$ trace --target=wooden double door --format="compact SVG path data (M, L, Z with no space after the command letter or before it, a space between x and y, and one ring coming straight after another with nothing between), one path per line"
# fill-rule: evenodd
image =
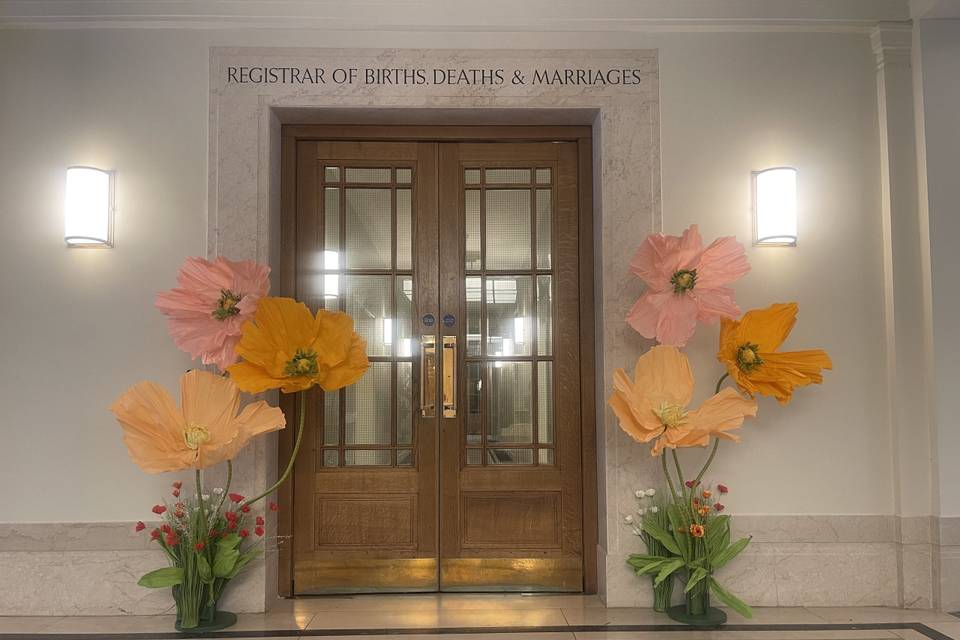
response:
M312 307L348 312L366 343L371 366L363 380L333 394L314 389L308 398L306 439L295 470L289 574L295 594L471 590L584 591L584 520L581 410L580 203L577 142L297 141L286 155L295 162L295 202L285 204L284 255L288 258L296 297Z

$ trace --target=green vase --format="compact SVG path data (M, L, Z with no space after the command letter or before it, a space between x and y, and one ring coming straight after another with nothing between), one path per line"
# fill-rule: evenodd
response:
M218 610L218 603L216 597L211 603L208 590L212 584L201 590L199 597L185 597L185 592L178 586L173 587L174 597L177 607L177 616L174 629L181 632L210 632L225 629L235 624L238 619L235 613Z
M710 605L709 576L700 581L689 591L685 592L685 601L683 605L679 605L668 608L667 613L670 618L691 626L702 627L718 627L724 624L727 619L726 613L721 610Z
M674 586L674 577L670 576L658 585L655 583L653 587L654 601L653 607L655 611L662 613L667 611L671 604L672 597Z

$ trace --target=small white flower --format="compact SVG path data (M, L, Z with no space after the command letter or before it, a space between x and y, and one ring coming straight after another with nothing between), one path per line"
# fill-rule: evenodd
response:
M210 499L210 495L208 494L203 494L202 496L202 500L205 501L209 501Z
M653 488L646 490L646 495L650 497L652 497L656 494L656 490Z
M642 489L635 491L635 494L636 498L644 498L646 494L646 491Z
M220 495L224 493L224 489L219 487L217 488L212 489L212 492L217 495Z
M638 514L642 516L646 514L647 510L646 508L642 508L638 510Z
M652 506L649 510L653 513L658 513L658 509L659 510L657 506Z
M625 523L629 524L633 523L633 519L634 520L632 515L626 515L624 519Z

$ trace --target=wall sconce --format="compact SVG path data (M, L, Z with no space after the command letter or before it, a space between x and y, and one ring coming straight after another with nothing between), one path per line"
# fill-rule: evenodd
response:
M113 172L82 166L67 167L65 207L65 231L64 240L69 248L113 247L114 179Z
M753 192L754 245L763 246L797 246L797 170L789 167L776 167L764 170L752 172Z

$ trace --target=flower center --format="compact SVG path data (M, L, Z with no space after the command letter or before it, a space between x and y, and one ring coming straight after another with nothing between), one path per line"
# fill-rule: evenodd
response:
M680 270L674 273L670 281L674 288L674 293L681 294L693 289L695 287L697 278L697 269L691 270Z
M187 447L192 450L197 450L199 447L210 439L210 434L208 429L204 426L192 423L189 423L184 430L184 439Z
M306 351L299 348L294 357L286 363L285 374L289 377L316 375L319 371L316 352L312 350Z
M687 412L680 406L663 402L654 412L661 422L666 428L677 428L687 420Z
M222 321L232 316L239 314L239 310L237 304L242 300L242 295L234 293L227 289L221 289L221 295L218 301L217 306L212 315L217 319Z
M745 343L738 348L736 358L738 368L745 373L749 373L764 363L758 352L759 348L757 344L749 343Z

